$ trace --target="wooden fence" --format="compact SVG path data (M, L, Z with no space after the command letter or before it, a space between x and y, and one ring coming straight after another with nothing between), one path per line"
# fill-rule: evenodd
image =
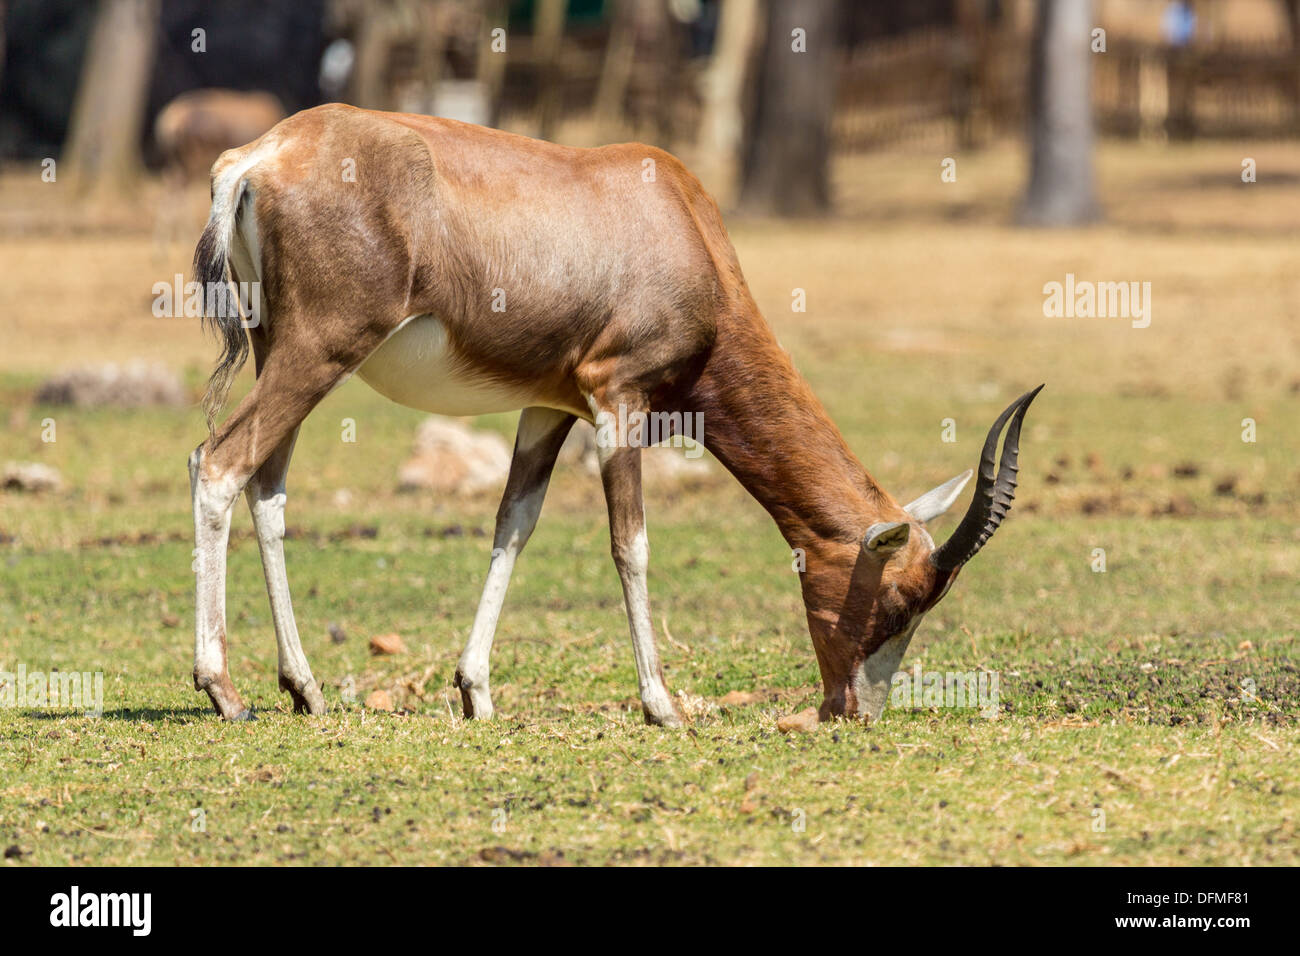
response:
M1005 32L975 36L953 29L934 29L864 45L844 56L834 128L835 149L848 152L894 145L972 146L995 136L1021 133L1027 120L1028 35ZM1116 41L1103 53L1093 54L1094 115L1099 131L1106 135L1181 139L1245 137L1279 139L1300 137L1300 53L1288 46L1264 45L1177 49L1157 44Z

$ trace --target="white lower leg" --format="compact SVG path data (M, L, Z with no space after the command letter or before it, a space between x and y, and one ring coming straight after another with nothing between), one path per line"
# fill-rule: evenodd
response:
M250 483L248 495L261 556L277 642L279 685L293 696L296 712L324 713L326 708L320 689L313 676L300 642L290 596L283 545L285 530L284 514L286 498L283 490L268 491Z
M490 687L490 653L497 623L511 576L515 558L514 552L494 547L491 562L470 635L457 666L455 684L461 691L465 716L489 720L493 715Z
M612 554L622 582L638 677L639 691L645 717L649 723L664 726L681 726L681 719L665 686L651 619L648 591L649 546L642 501L639 459L627 459L627 455L640 455L640 448L620 449L615 442L610 446L598 446L597 452L610 510Z
M650 722L666 726L679 726L681 721L664 682L651 619L648 591L648 568L649 550L648 537L643 525L628 546L621 551L616 560L623 587L638 677L639 691L645 715Z
M506 512L496 531L491 562L470 635L457 667L456 684L461 689L466 716L487 719L493 715L489 679L489 659L496 629L516 560L536 524L545 492L544 486L507 505Z
M490 566L467 644L460 658L454 684L460 689L465 716L486 720L493 716L489 676L489 659L496 629L516 560L534 530L542 507L559 442L571 423L569 414L543 408L527 408L521 415L511 473L498 517Z
M193 675L196 688L207 692L218 712L227 719L246 716L247 712L229 677L226 651L225 606L226 556L233 502L238 493L238 483L230 479L209 480L201 474L201 450L196 450L190 457L189 464L195 532L194 570L196 583L195 650Z

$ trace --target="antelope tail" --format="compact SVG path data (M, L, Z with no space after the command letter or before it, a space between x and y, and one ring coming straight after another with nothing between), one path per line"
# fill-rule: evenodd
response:
M248 182L241 175L234 184L215 183L210 218L196 246L193 265L195 277L203 289L204 303L203 327L215 333L222 346L220 358L208 382L202 405L210 435L214 430L215 418L226 402L233 380L248 358L249 344L238 299L229 285L229 263L230 249Z

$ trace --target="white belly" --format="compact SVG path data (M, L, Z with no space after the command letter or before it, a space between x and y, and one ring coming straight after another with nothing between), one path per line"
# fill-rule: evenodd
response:
M525 391L505 386L462 366L452 351L443 322L431 315L418 315L410 318L373 353L357 371L360 378L377 391L397 403L432 413L453 416L468 416L515 410L538 403Z

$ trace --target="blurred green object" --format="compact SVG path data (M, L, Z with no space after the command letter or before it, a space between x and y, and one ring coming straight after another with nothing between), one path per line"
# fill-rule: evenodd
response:
M612 11L607 10L606 0L569 0L566 15L566 23L590 25L604 21ZM535 14L536 0L514 0L509 7L509 22L532 24Z

